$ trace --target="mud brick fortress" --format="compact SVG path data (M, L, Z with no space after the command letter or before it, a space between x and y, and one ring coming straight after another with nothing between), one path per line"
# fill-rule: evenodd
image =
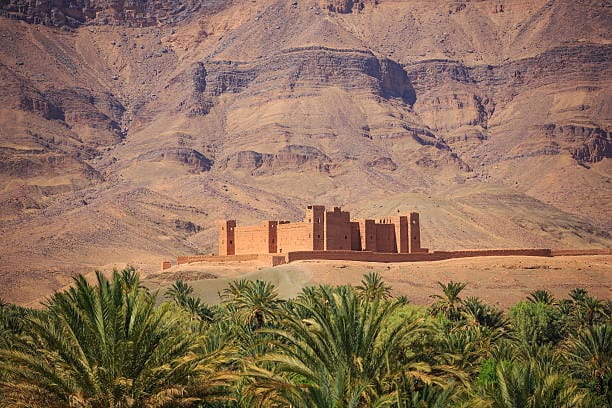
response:
M456 258L483 256L560 256L567 255L612 254L612 250L554 250L543 248L501 249L483 249L430 252L427 248L421 248L421 240L419 214L414 212L376 220L371 219L351 220L349 212L342 211L340 207L334 207L332 211L326 211L325 206L313 205L307 207L303 221L299 222L277 221L266 221L256 226L238 226L235 220L224 220L219 222L219 255L198 255L178 256L177 265L195 262L222 262L263 260L273 266L300 260L336 260L374 262L406 262L433 261ZM171 261L163 261L162 270L172 267Z
M324 206L308 205L303 222L267 221L257 226L237 226L235 220L224 220L219 223L219 256L258 254L284 254L303 251L364 251L386 253L403 253L407 254L428 253L427 249L421 248L420 235L419 214L415 212L378 220L367 219L351 221L349 212L342 211L340 207L334 207L332 211L326 211Z

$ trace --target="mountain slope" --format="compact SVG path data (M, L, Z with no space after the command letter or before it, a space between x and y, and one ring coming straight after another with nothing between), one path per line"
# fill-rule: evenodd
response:
M38 280L51 289L61 286L75 272L115 262L132 262L149 272L175 253L216 252L216 219L228 216L247 223L263 219L298 219L306 204L343 205L356 216L376 216L412 209L422 212L424 245L434 249L489 247L609 247L612 224L610 178L611 136L610 7L601 2L491 1L325 1L219 2L64 2L52 9L30 2L6 2L0 20L0 135L0 242L2 297L26 301L32 297L23 288Z

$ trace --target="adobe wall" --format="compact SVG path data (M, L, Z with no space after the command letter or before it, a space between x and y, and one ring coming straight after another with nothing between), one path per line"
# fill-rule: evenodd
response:
M395 225L390 223L376 223L375 226L376 252L391 253L396 252ZM387 222L390 220L385 220L383 221Z
M335 207L333 211L327 212L325 214L325 243L324 250L346 250L350 251L351 247L351 231L350 214L347 212L341 211L339 207Z
M527 256L550 257L553 252L549 249L491 249L489 250L438 251L431 253L387 253L367 251L347 251L343 250L329 251L293 251L283 254L269 254L265 255L259 254L224 256L198 255L192 256L177 256L178 265L195 262L222 262L264 260L274 266L298 260L338 260L387 263L392 262L409 262L436 261L457 258L491 256ZM612 255L612 250L563 250L562 254L568 253L597 251L598 255Z
M179 265L197 262L237 262L254 261L256 260L269 262L273 266L281 265L286 263L286 257L284 256L272 254L266 255L248 254L250 255L238 255L224 256L204 255L182 256L177 257L177 262Z
M276 252L277 242L277 222L273 221L267 221L258 226L243 226L235 227L234 231L235 235L235 255L254 254L263 254Z
M590 249L562 250L558 250L552 249L552 256L572 256L595 255L612 255L612 249Z
M318 238L322 243L323 237L323 233L322 229L318 234L313 234L313 228L315 224L306 222L300 223L288 223L278 224L277 229L277 241L278 239L277 252L280 254L285 254L292 251L303 251L312 250L314 240ZM323 225L322 221L319 225Z
M179 256L177 258L177 263L179 265L197 262L217 262L240 261L250 261L259 259L259 255L253 254L248 255L233 255L225 256L203 255Z
M447 251L434 251L433 254L448 257L445 259L466 257L489 256L530 256L551 257L552 253L551 249L546 249L538 248L536 249L495 249L473 250Z
M388 253L364 251L301 251L289 253L286 258L288 262L300 260L340 260L370 262L380 262L384 263L395 262L408 262L435 261L456 258L487 256L536 256L547 257L551 256L551 249L492 249L490 250L439 251L431 253Z
M407 262L430 261L448 259L447 255L441 254L437 255L433 254L404 254L363 251L296 251L288 254L287 258L288 262L300 260L339 260L369 262L380 262L384 263L393 262Z

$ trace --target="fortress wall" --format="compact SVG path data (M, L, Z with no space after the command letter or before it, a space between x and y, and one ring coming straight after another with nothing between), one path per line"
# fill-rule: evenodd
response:
M432 254L405 254L387 253L364 251L296 251L288 254L287 258L289 262L300 260L340 260L370 262L408 262L427 261L447 259L447 256L443 254L438 255Z
M177 265L185 264L197 262L217 262L240 261L250 261L259 259L259 255L253 254L248 255L233 255L225 256L203 255L181 256L177 256Z
M279 255L272 255L251 254L247 255L217 256L211 255L177 256L177 262L179 265L197 262L235 262L256 261L256 260L269 262L273 266L281 265L286 263L286 257Z
M338 260L387 263L392 262L408 262L435 261L456 258L491 256L527 256L550 257L552 252L559 252L563 254L573 255L577 253L585 255L612 255L612 250L562 250L552 251L548 249L492 249L488 250L437 251L431 253L386 253L367 251L347 251L343 250L329 251L315 251L309 250L293 251L282 254L251 254L227 256L198 255L192 256L178 256L177 261L178 265L196 262L235 262L263 260L274 266L300 260ZM284 224L288 226L297 224Z
M384 253L392 253L396 252L395 225L390 223L379 224L375 224L376 251Z
M341 211L339 207L335 207L333 212L326 212L325 217L325 250L351 250L351 232L350 213Z
M532 256L551 257L553 252L549 249L535 248L537 249L496 249L474 250L448 251L434 251L432 254L446 256L450 258L472 257L479 256Z
M263 254L276 252L277 238L277 234L276 230L277 226L277 221L268 221L258 226L241 226L235 228L235 255L250 254Z
M573 250L556 250L551 250L552 256L571 256L594 255L612 255L612 249L585 249L579 250L581 249Z
M475 250L453 251L436 251L432 253L388 253L365 251L300 251L292 252L287 255L288 262L300 260L340 260L370 262L406 262L435 261L456 258L487 256L534 256L549 257L551 253L551 249L494 249L490 250Z
M313 241L318 238L313 236L313 223L304 222L302 223L294 223L278 224L277 235L278 244L277 247L279 254L284 254L293 251L305 251L313 249ZM318 240L323 240L322 231L320 231Z

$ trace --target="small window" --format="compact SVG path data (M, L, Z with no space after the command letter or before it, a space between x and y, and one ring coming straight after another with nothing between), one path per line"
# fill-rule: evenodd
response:
M348 239L348 236L345 235L344 239L346 239L344 240Z
M222 229L221 227L222 231L226 228L222 227Z
M272 238L271 243L275 243L275 240L273 239Z
M233 244L233 241L231 240L230 239L229 244Z
M418 238L415 236L414 235L413 240L416 240Z
M321 222L319 217L318 219L317 217L317 223L320 223Z
M316 237L320 239L322 237L320 235L316 235L318 236Z
M308 238L311 238L311 234L309 232Z
M413 226L414 225L416 224L416 220L414 218L412 221Z
M312 221L312 219L309 218L308 221L310 224Z

